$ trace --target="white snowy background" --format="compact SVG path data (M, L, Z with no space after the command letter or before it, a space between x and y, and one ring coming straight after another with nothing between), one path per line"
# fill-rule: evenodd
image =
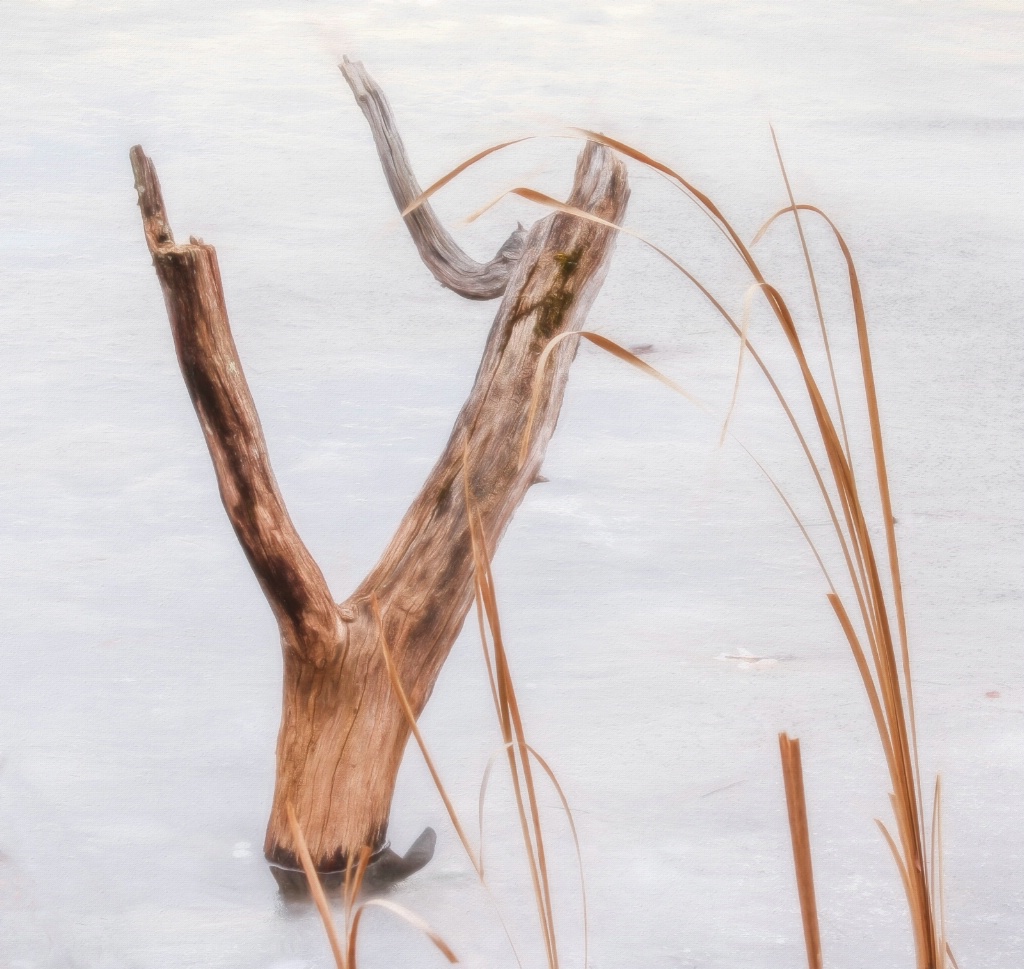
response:
M282 903L260 853L272 788L281 671L275 624L222 513L208 457L175 362L161 295L145 249L126 152L140 142L157 163L174 230L217 245L236 339L291 513L340 599L373 563L440 449L473 375L496 304L469 304L439 287L421 265L390 200L366 125L335 65L343 53L362 59L387 92L423 184L490 143L582 124L628 141L675 167L712 196L748 238L786 199L768 133L774 123L798 197L829 210L851 242L865 288L904 564L925 775L943 774L948 921L963 969L1017 969L1024 959L1024 615L1022 596L1024 17L1017 2L731 2L297 2L56 2L5 0L0 10L0 965L13 968L328 967L330 955L313 911ZM898 876L872 818L888 816L886 772L855 667L824 597L825 585L784 508L738 447L717 448L718 423L612 359L582 348L544 472L508 531L495 565L508 642L529 730L577 808L590 901L592 967L798 967L805 962L775 739L780 729L802 738L825 962L832 969L912 966L911 936ZM723 410L736 366L737 342L677 274L634 240L622 239L589 326L629 345L652 344L648 360ZM400 851L429 823L440 832L436 859L391 896L429 919L468 966L511 966L515 961L414 749L409 750L393 809L391 838ZM446 781L472 828L480 779L498 740L478 646L468 629L449 660L421 723ZM542 138L490 159L439 195L436 206L471 252L487 258L513 225L542 213L510 200L470 227L459 220L515 183L565 195L578 143ZM669 248L738 310L746 282L719 236L662 179L634 166L628 224ZM755 375L747 370L735 430L775 471L819 537L828 536L806 469ZM496 892L527 966L542 958L506 787L491 793L487 839ZM570 835L546 793L565 966L581 966L581 922ZM854 392L855 358L841 264L828 235L809 224L844 385ZM362 928L366 967L444 964L417 933L376 912ZM781 225L763 245L765 264L814 328L795 232ZM755 315L752 335L771 344L769 321Z

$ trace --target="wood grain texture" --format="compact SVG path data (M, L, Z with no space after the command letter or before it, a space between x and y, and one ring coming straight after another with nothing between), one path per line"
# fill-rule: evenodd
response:
M556 214L539 221L532 229L488 337L478 374L444 451L381 558L349 602L361 607L372 593L378 596L397 657L405 650L415 656L416 669L436 672L457 632L470 602L473 569L462 475L464 448L468 446L470 495L483 521L491 553L537 475L558 416L577 340L565 340L553 353L543 378L543 392L526 459L520 468L519 456L538 359L549 341L558 334L580 330L603 280L614 239L613 231L568 215ZM570 204L615 222L623 216L629 190L624 167L608 150L589 142L580 156ZM423 682L433 682L428 675L409 685L410 698L424 703Z
M208 446L226 513L280 626L284 649L317 666L324 666L338 650L344 630L323 575L295 529L273 475L260 422L230 330L215 248L193 238L187 245L176 245L169 224L155 167L138 145L130 153L147 242L163 292L179 364Z
M284 692L274 797L264 854L273 862L297 869L298 859L286 811L291 803L319 872L338 871L364 844L376 849L384 843L394 786L409 730L385 668L380 639L385 635L413 708L421 713L472 602L473 563L466 504L466 489L483 524L491 554L537 475L557 420L577 340L564 340L551 356L542 379L544 392L525 461L518 461L536 369L546 344L559 334L580 331L603 280L614 243L614 231L562 213L543 218L530 230L508 276L506 292L490 332L477 376L445 449L377 565L345 603L334 605L321 573L294 529L273 478L259 421L232 341L214 249L200 242L174 245L154 168L139 147L131 154L146 235L165 296L181 369L207 441L227 515L278 618L284 652ZM616 223L623 217L629 192L624 165L607 149L589 142L580 155L570 203ZM380 624L370 608L374 597L379 605Z
M467 298L481 300L498 299L504 292L511 272L522 253L525 231L519 228L512 233L492 260L482 264L466 254L436 217L429 203L425 203L404 219L423 262L442 285ZM361 63L345 58L339 67L350 87L370 127L386 179L400 213L422 193L411 167L390 106L383 92Z

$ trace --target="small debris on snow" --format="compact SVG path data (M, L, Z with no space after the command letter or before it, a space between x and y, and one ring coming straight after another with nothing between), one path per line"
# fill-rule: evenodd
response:
M718 654L717 660L735 662L738 669L759 669L770 668L778 663L778 657L759 657L742 648L737 648L734 652Z

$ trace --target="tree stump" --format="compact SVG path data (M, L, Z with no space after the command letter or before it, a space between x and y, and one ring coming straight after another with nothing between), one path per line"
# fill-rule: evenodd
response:
M274 477L260 423L232 337L215 249L199 240L177 245L171 233L155 168L139 145L130 151L146 239L165 298L179 363L215 468L222 502L243 550L277 618L284 658L284 689L274 798L264 847L267 860L284 870L300 868L285 809L293 805L318 873L339 873L364 845L385 856L382 868L398 878L427 861L434 842L427 838L406 864L385 849L388 818L399 765L410 731L386 670L381 644L384 636L415 713L420 714L471 605L474 568L466 505L467 489L492 554L524 495L536 478L556 424L577 340L561 341L542 374L543 391L525 460L519 460L537 363L550 339L580 330L603 280L614 244L614 231L561 212L539 220L529 231L516 230L490 263L478 263L462 252L426 203L405 218L424 263L445 286L470 299L503 297L489 335L477 376L443 452L376 566L348 599L336 604L321 572L292 523ZM360 64L347 61L340 66L369 122L390 188L401 211L420 194L385 97ZM607 148L588 142L580 154L569 204L616 223L623 217L629 192L624 165ZM379 606L379 623L370 606L373 598Z

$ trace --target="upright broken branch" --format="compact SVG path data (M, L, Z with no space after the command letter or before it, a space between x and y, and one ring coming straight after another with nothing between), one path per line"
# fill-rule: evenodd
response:
M214 249L198 241L182 246L173 243L153 165L138 146L131 154L147 240L164 293L181 368L207 441L227 514L277 617L284 649L284 691L274 799L265 842L266 857L281 868L299 869L298 849L287 817L294 809L318 872L337 872L365 846L383 850L392 793L410 728L392 688L380 644L386 639L407 696L419 715L470 607L474 572L466 494L480 518L492 552L535 477L556 424L577 341L566 340L554 351L542 377L545 396L536 414L526 461L518 460L536 371L546 345L557 336L580 331L606 272L616 233L611 229L561 212L544 218L481 275L471 271L454 242L438 244L433 214L409 224L428 268L447 267L456 290L481 299L480 277L505 294L490 332L478 374L445 449L377 565L344 604L335 606L321 573L294 529L274 480L260 426L230 332ZM579 157L570 204L616 223L623 217L629 192L624 165L606 148L589 142ZM408 170L394 196L401 208L419 191ZM405 160L397 134L377 133L374 138L393 147L391 158ZM359 97L353 78L369 79L358 65L347 64L347 75ZM386 103L375 85L377 110ZM373 127L378 123L360 100Z
M336 609L323 575L293 525L273 474L260 422L231 333L215 249L194 238L188 244L176 245L170 228L155 167L138 145L129 152L148 246L163 291L180 367L207 442L227 516L279 623L284 647L317 666L323 666L338 647L339 631Z

